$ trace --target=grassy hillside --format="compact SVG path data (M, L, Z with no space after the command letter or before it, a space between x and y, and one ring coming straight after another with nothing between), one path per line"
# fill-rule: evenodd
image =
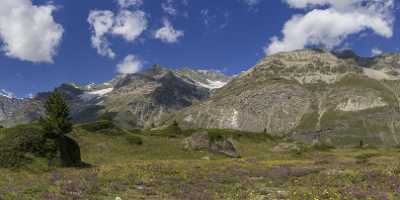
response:
M43 159L19 169L0 169L0 199L8 200L43 199L86 199L113 200L117 197L124 199L152 199L156 200L193 199L203 200L212 199L230 200L295 199L397 199L400 186L400 174L398 149L379 149L353 148L341 150L318 148L307 148L303 145L262 134L251 134L227 130L208 130L212 136L234 137L236 146L242 158L233 159L203 151L184 151L182 143L182 139L193 131L185 131L179 136L160 131L126 132L122 134L110 134L106 132L95 132L86 130L88 124L75 127L71 136L81 145L82 160L93 166L85 168L62 168L48 167ZM142 139L143 145L132 144L126 135ZM293 146L286 150L285 146Z

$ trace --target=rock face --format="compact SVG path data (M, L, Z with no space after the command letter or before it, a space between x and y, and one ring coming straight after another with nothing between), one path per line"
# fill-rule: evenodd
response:
M342 145L356 145L360 140L376 145L392 145L400 143L400 136L398 132L400 128L400 115L399 110L400 96L400 76L396 73L400 68L397 60L400 60L400 55L390 55L371 58L361 58L353 54L310 49L278 54L264 58L254 67L236 77L221 89L217 89L213 95L206 101L186 108L176 114L175 119L184 127L235 129L254 132L261 132L265 130L273 134L289 136L309 142L317 140L326 141Z
M207 131L200 131L202 132L198 132L191 134L193 135L189 137L184 139L183 143L186 150L207 150L214 153L221 154L226 156L236 158L234 157L239 157L239 155L236 150L233 143L230 139L221 138L211 139Z
M7 127L16 125L18 124L27 123L37 119L40 114L43 110L39 101L28 99L19 99L11 97L5 96L0 95L0 125L7 126Z

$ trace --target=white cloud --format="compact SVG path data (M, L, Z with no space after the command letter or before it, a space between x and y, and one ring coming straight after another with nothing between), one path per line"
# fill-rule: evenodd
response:
M118 3L121 8L136 7L138 7L142 5L143 4L143 0L117 0Z
M161 6L164 12L170 15L177 15L178 13L177 9L175 8L173 4L174 0L165 0L165 2L161 3Z
M115 23L112 32L113 34L122 36L124 39L131 42L138 38L147 28L147 20L144 12L140 11L136 11L132 12L130 11L124 10L119 13L119 14L115 19Z
M64 30L62 26L55 22L52 14L56 8L52 5L45 5L41 6L33 5L32 0L1 0L0 13L0 39L3 43L2 50L7 56L30 62L44 62L53 63L53 57L56 53L57 48L61 41Z
M383 54L383 51L380 49L375 47L375 49L374 47L371 51L372 56L377 56Z
M97 49L98 53L103 56L107 56L111 58L115 58L115 54L110 47L110 45L108 41L105 36L108 32L109 33L113 26L114 22L114 16L113 12L109 11L100 11L94 10L96 11L90 11L89 18L88 16L88 21L92 28L92 34L91 38L92 46Z
M138 72L142 67L143 66L142 61L135 56L131 54L127 56L126 56L124 60L120 63L117 66L118 72L121 74L132 74Z
M239 0L245 3L250 6L254 6L261 2L261 0Z
M285 0L291 7L307 9L313 9L304 15L295 15L286 23L282 31L284 38L273 37L270 44L265 50L267 54L272 54L284 51L289 51L303 48L309 45L318 45L322 44L329 48L335 47L341 44L348 36L362 32L366 30L371 30L375 33L383 37L390 38L393 34L393 0L383 0L379 1L371 0ZM314 8L320 6L328 7L326 8Z
M147 20L144 11L134 11L122 10L115 16L113 12L109 11L99 11L95 10L90 12L88 19L89 24L91 25L92 31L92 35L91 39L93 47L97 49L98 53L103 56L114 58L115 54L111 48L110 49L110 44L106 36L110 34L123 37L126 41L131 42L135 41L147 28Z
M164 20L164 26L157 30L154 35L155 38L167 43L174 43L178 42L179 38L184 36L184 32L180 30L175 30L173 26L171 24L169 20L165 19Z

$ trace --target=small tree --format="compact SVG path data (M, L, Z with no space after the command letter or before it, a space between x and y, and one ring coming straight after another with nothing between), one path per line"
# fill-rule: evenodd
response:
M65 135L72 131L72 125L71 119L69 115L69 107L59 91L54 91L49 97L45 103L44 107L46 111L46 116L40 119L40 123L42 127L48 136L50 138L54 139L56 143L58 149L59 155L53 155L51 162L56 162L56 165L59 160L61 165L69 167L82 165L81 157L80 152L80 148L78 143Z
M178 135L182 133L182 129L179 126L178 122L175 119L173 122L166 130L169 134L174 134Z
M64 136L72 131L72 126L71 119L69 115L69 107L68 105L62 96L57 90L51 94L47 100L44 105L46 112L46 116L40 119L40 123L44 130L49 134L56 136Z
M363 148L364 147L364 143L363 140L360 140L359 143L359 148Z

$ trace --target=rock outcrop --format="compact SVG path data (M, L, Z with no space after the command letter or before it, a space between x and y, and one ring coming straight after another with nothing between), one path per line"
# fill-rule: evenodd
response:
M192 136L185 138L183 142L184 146L184 149L189 150L206 150L215 153L224 155L233 158L240 157L231 139L227 139L222 137L220 138L210 138L210 137L207 131L202 131L194 133L193 132Z

